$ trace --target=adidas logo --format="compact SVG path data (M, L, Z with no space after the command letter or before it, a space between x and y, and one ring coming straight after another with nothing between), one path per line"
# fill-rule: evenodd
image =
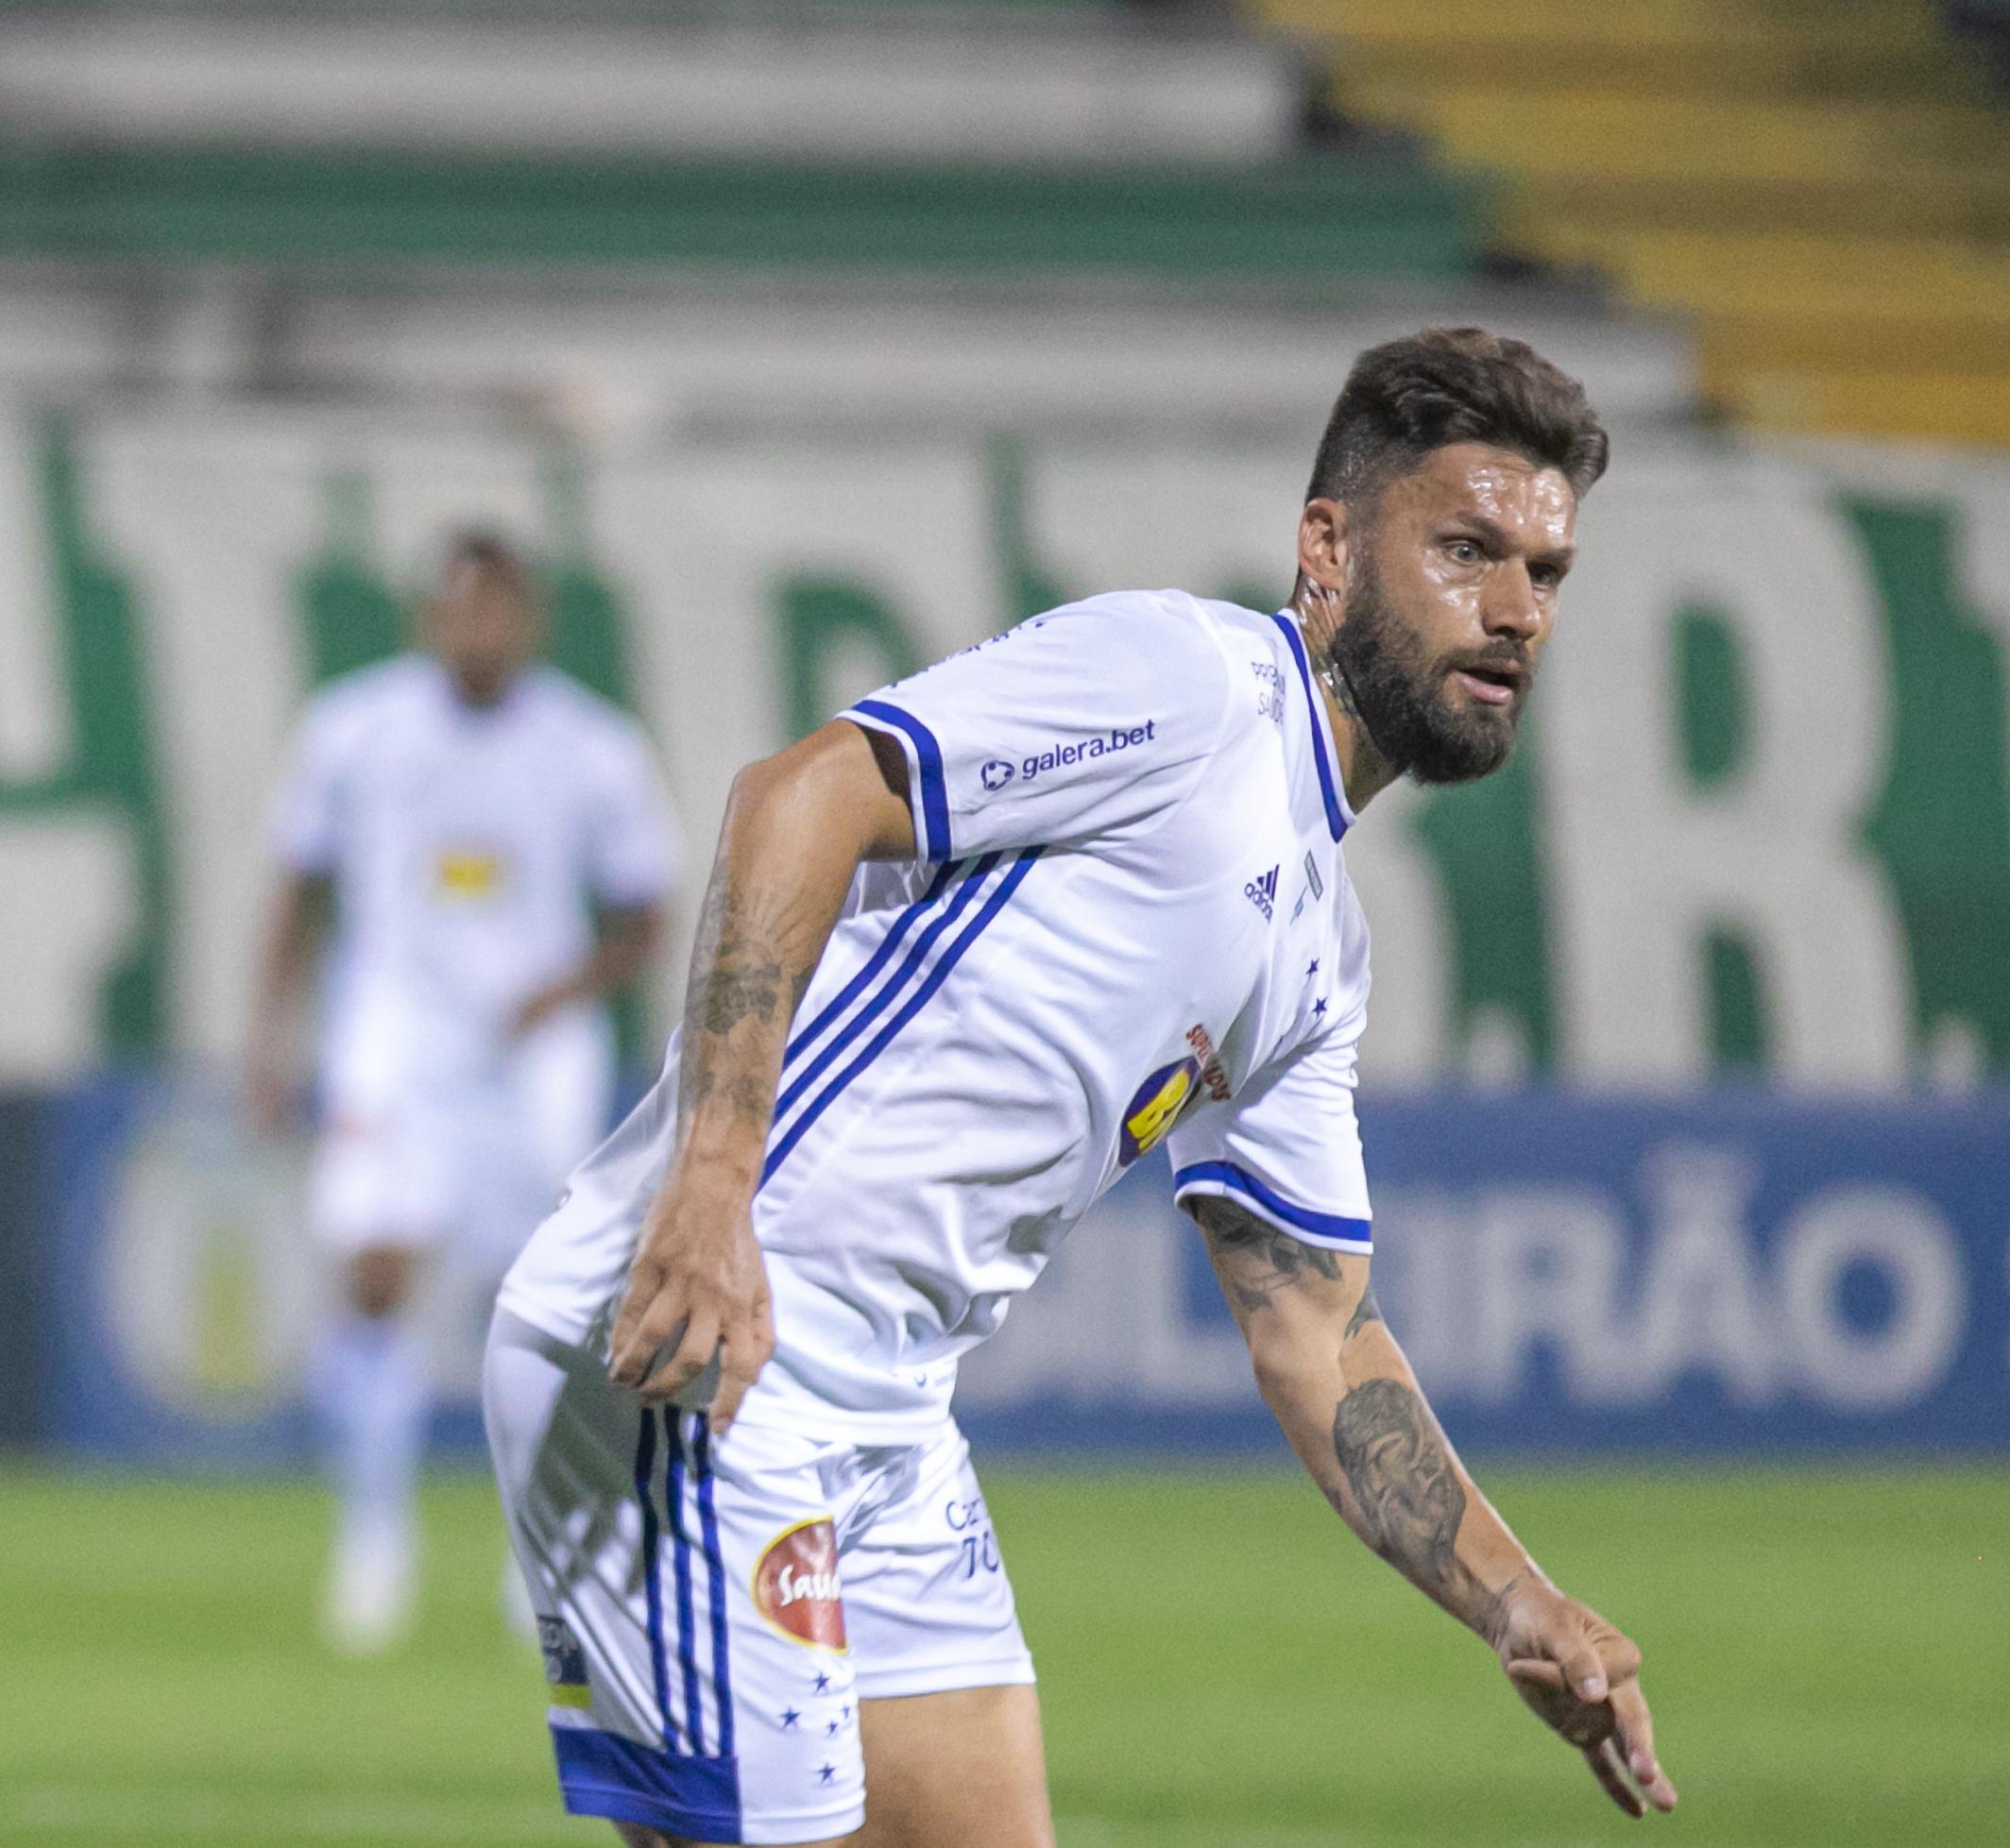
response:
M1260 910L1268 921L1272 918L1280 867L1274 865L1268 873L1247 883L1243 892Z

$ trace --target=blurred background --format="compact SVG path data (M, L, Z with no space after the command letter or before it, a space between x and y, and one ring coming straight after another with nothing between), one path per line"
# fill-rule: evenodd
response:
M1071 595L1162 584L1277 607L1312 448L1354 354L1420 325L1479 323L1524 338L1585 381L1615 438L1523 750L1497 779L1453 792L1391 789L1347 842L1378 949L1362 1094L1384 1305L1446 1421L1555 1575L1643 1637L1687 1840L1718 1844L1983 1841L2010 1803L2010 7L1998 0L0 0L0 1587L12 1684L0 1704L0 1841L588 1841L549 1790L538 1670L494 1612L500 1544L472 1399L482 1290L433 1292L440 1408L419 1630L382 1660L333 1662L314 1633L325 1527L301 1375L327 1269L303 1224L304 1140L251 1137L236 1102L268 862L264 816L293 722L315 687L395 651L450 529L498 528L542 561L557 663L641 719L702 866L732 773L871 687ZM1043 1670L1063 1847L1591 1841L1618 1826L1455 1630L1353 1546L1287 1462L1165 1175L1142 1163L976 1362L961 1394ZM631 1089L647 1079L681 989L682 940L622 1019Z

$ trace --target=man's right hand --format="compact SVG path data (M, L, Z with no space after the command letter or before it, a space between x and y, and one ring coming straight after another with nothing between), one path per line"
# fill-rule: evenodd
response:
M650 1402L667 1401L700 1374L717 1354L721 1364L720 1382L707 1415L713 1433L724 1433L775 1346L770 1292L744 1191L739 1184L688 1172L677 1175L658 1195L648 1212L612 1333L609 1378Z

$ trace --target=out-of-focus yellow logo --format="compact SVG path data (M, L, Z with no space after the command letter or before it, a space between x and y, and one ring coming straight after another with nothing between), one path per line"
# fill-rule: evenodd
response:
M493 897L503 885L505 867L501 854L472 850L443 850L437 856L435 874L436 890L441 897L457 901L478 901Z

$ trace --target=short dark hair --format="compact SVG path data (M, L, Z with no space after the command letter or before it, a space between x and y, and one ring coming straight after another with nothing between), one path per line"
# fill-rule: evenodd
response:
M1473 441L1509 450L1561 472L1580 499L1606 470L1610 439L1579 383L1521 342L1473 328L1435 329L1372 348L1358 357L1333 409L1319 448L1306 498L1369 503L1393 480L1415 469L1430 452L1452 444Z
M469 567L492 578L518 598L528 601L536 595L533 575L521 553L502 534L486 528L463 528L451 533L444 541L440 570L442 581L460 567Z

